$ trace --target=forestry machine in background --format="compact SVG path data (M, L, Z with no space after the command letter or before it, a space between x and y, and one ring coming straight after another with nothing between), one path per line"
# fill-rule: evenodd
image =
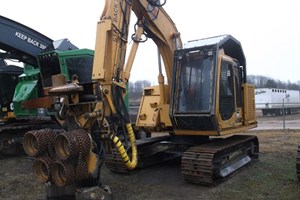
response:
M0 82L1 86L0 91L0 123L0 155L10 155L18 153L22 148L22 142L24 134L28 131L43 128L50 126L55 127L56 121L55 123L55 118L52 118L46 114L46 110L42 108L38 109L25 109L21 103L32 98L37 98L42 90L42 85L39 85L39 71L37 68L37 55L44 51L48 47L52 45L52 40L40 33L28 27L0 15ZM23 62L26 66L22 67L16 65L8 64L7 61Z
M77 66L92 65L94 52L87 49L79 49L66 39L55 41L36 31L24 25L0 15L0 82L1 86L0 91L0 155L10 155L18 153L22 148L23 136L27 131L48 128L57 129L61 129L60 125L54 117L55 113L51 98L47 97L42 88L47 86L47 75L49 71L62 70L68 80L77 73L73 65ZM44 101L36 101L37 98L42 98ZM19 63L17 66L7 63ZM45 81L41 81L41 72ZM18 66L22 63L22 67Z

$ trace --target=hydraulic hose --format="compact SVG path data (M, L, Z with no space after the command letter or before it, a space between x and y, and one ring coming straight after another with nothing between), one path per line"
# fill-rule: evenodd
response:
M131 160L130 159L124 147L124 146L117 136L112 136L111 138L123 162L129 170L133 170L137 165L137 150L135 137L133 129L131 123L127 123L126 126L127 131L128 133L131 146L132 153Z

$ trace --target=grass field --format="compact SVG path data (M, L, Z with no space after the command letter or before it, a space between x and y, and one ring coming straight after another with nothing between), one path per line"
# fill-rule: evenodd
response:
M113 194L114 200L119 200L134 199L138 200L143 199L177 200L186 199L186 200L199 199L217 200L264 199L292 200L300 199L300 185L297 179L296 174L295 162L297 149L298 144L300 140L300 131L296 130L292 131L272 131L250 131L245 134L253 134L258 136L260 143L260 154L259 159L244 168L240 171L234 174L226 181L215 187L205 187L186 183L182 178L180 172L180 164L177 162L166 163L145 169L135 171L130 175L113 174L104 167L102 170L103 183L111 187ZM25 156L15 157L0 159L0 199L43 199L44 195L44 186L36 181L31 169L32 161Z

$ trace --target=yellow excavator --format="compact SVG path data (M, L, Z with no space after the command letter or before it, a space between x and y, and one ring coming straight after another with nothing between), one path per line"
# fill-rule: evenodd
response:
M240 42L230 35L226 35L190 41L183 46L179 33L174 23L162 7L166 2L162 3L158 0L106 0L103 12L98 23L94 60L92 68L92 82L84 82L74 75L71 81L67 82L64 73L47 74L47 78L52 76L52 87L44 87L44 93L52 98L53 107L57 111L56 118L65 130L61 132L49 129L27 132L24 138L24 151L35 159L33 166L34 172L41 182L47 183L47 198L65 198L88 199L93 196L105 197L108 191L102 187L100 179L100 168L103 163L112 171L124 172L181 156L181 169L183 177L187 182L208 185L214 185L225 179L233 172L258 157L259 145L256 137L249 135L229 135L247 130L257 126L255 113L254 86L246 82L246 60ZM154 41L164 65L159 64L158 86L152 86L144 89L136 122L132 124L124 99L127 93L126 86L130 78L130 73L138 46L150 37ZM135 32L131 37L134 42L126 60L126 50L128 43L129 26L132 10L136 16ZM141 133L151 133L151 137L136 139L137 135L144 135ZM166 80L162 72L163 65L165 70ZM82 69L83 73L91 69ZM168 133L161 137L161 132Z

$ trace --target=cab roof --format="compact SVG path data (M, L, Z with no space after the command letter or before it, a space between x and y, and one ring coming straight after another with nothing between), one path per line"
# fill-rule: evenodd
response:
M240 42L232 36L227 34L228 35L223 35L212 37L196 40L189 41L188 43L184 44L184 49L195 48L203 48L212 49L217 51L219 49L224 49L225 54L233 58L237 59L242 66L246 67L246 59L244 55L242 47Z

